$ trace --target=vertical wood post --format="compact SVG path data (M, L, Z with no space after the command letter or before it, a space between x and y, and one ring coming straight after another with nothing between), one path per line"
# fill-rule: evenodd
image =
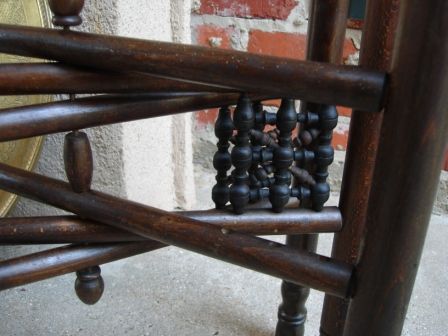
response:
M397 336L401 333L419 263L439 178L448 132L448 44L446 38L448 27L448 2L444 0L425 1L413 0L401 0L400 17L390 79L389 92L383 120L366 220L366 235L357 271L357 290L349 306L344 336L367 336L380 335Z

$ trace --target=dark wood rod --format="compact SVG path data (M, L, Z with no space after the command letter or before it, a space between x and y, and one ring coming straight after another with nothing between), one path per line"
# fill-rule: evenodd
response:
M78 68L56 63L24 63L22 64L0 64L0 95L58 94L78 94L101 93L146 93L153 92L157 93L168 92L227 92L231 91L230 89L162 78L143 73L131 72L133 73L107 72L84 68Z
M0 244L49 244L82 243L127 242L148 240L146 238L96 222L81 219L75 216L55 216L51 217L0 218ZM254 235L282 235L292 233L338 232L342 227L342 221L339 210L335 207L327 207L321 213L303 209L286 209L282 214L274 214L269 210L251 210L242 215L235 215L224 210L196 211L176 212L180 215L217 225L221 228Z
M190 96L173 98L157 99L149 98L145 95L127 96L100 96L78 99L74 101L64 101L6 109L0 110L0 141L7 141L42 135L115 123L162 116L233 104L238 100L239 95L235 93L212 93L200 95L195 94Z
M385 83L385 74L356 67L295 60L242 52L162 42L148 41L128 38L40 28L5 25L0 25L0 52L60 61L68 64L115 71L139 71L169 77L221 86L242 91L267 93L282 97L301 99L312 102L347 106L367 111L378 111L382 105Z
M442 163L447 144L448 124L447 108L448 104L448 45L446 37L448 30L448 2L444 0L423 1L419 0L401 0L397 34L391 68L391 88L383 118L368 204L364 231L365 236L361 244L359 261L357 268L357 284L356 294L350 302L343 336L375 335L402 336L402 329L416 276L440 176ZM436 296L444 295L439 288L432 288ZM446 265L440 268L446 270Z
M166 246L156 241L145 241L147 242L82 245L72 245L60 247L0 262L0 290L3 290L47 279L53 277L73 272L90 266L94 266L110 262L124 258L151 251Z
M312 253L295 251L281 244L256 237L221 229L214 225L114 197L95 191L80 193L73 192L67 183L9 166L0 163L0 187L7 191L55 206L83 217L126 230L142 236L232 263L295 283L305 285L337 296L344 297L351 294L352 266Z

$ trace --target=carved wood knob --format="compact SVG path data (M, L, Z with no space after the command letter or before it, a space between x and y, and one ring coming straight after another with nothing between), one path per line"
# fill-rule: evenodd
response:
M101 276L101 270L99 266L93 266L76 272L77 276L75 283L75 290L78 297L84 304L92 305L98 302L102 295L104 291L104 282Z
M71 26L75 26L81 24L82 20L79 15L83 8L84 4L84 0L48 0L50 8L54 15L52 21L54 25L67 27Z

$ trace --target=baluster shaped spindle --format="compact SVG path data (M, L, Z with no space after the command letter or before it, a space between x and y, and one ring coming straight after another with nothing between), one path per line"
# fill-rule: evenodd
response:
M231 138L234 128L233 122L228 107L222 107L219 111L218 117L215 124L215 134L218 139L217 145L218 149L213 158L213 166L217 171L216 180L217 182L212 190L212 198L217 209L223 209L229 201L229 179L226 172L231 168L231 158L228 150L230 145L228 140Z
M64 145L64 162L66 174L73 191L80 193L90 190L93 172L93 161L91 148L89 140L87 136L84 132L74 131L66 135ZM95 266L77 271L77 278L75 282L75 291L79 299L86 304L95 304L101 297L104 290L104 282L101 276L101 271L99 266ZM52 21L54 25L62 27L69 31L70 27L80 25L82 22L80 15L84 5L84 0L49 0L49 5L53 15ZM70 95L70 100L75 101L75 95Z
M93 172L93 163L91 147L87 134L79 131L74 131L69 133L65 136L64 149L64 164L67 177L72 188L75 192L82 193L90 190ZM75 291L79 299L83 302L90 305L94 304L99 301L104 290L104 282L100 274L100 266L94 266L77 271L77 278L75 282Z
M294 100L290 99L283 99L280 107L277 113L277 128L280 133L278 137L278 147L274 149L273 163L275 168L274 179L275 177L275 183L270 186L270 194L269 198L274 212L281 212L289 201L290 195L291 174L289 169L293 162L294 158L294 152L292 146L291 136L292 132L296 126L297 120L297 114L295 110Z
M331 144L333 130L336 126L338 121L338 114L335 106L327 105L321 105L319 108L319 121L320 133L317 139L317 146L315 149L315 163L314 178L316 183L311 190L312 191L311 196L312 208L317 211L321 211L325 203L329 198L330 194L330 188L327 182L328 172L328 166L334 161L334 150Z
M235 168L232 173L233 179L233 183L230 189L230 201L233 207L235 213L239 214L243 213L246 206L250 200L249 178L248 171L252 163L252 151L249 139L249 131L253 128L255 120L255 114L250 99L245 95L241 95L234 113L234 124L237 131L236 138L236 145L232 150L231 157L232 163Z
M304 336L305 323L307 315L307 310L305 305L311 289L300 286L284 281L283 280L281 287L282 299L282 303L279 308L278 313L278 321L275 336Z
M75 283L75 291L79 299L85 304L92 305L98 302L102 295L104 290L104 283L103 279L101 275L101 270L99 266L93 266L78 271L76 272L77 276Z

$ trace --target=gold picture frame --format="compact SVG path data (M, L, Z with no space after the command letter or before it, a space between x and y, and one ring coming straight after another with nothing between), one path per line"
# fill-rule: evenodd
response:
M0 0L0 22L10 24L46 27L50 27L50 18L49 9L45 0ZM41 150L43 140L42 136L15 141L0 143L0 161L23 169L30 170L35 166ZM50 96L31 95L33 96L0 96L0 108L4 108L25 105L38 104L50 101ZM5 216L12 207L17 199L17 196L0 190L0 217ZM0 54L0 63L13 62L32 62L32 59L16 56Z

